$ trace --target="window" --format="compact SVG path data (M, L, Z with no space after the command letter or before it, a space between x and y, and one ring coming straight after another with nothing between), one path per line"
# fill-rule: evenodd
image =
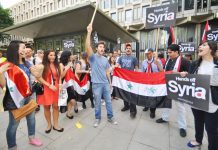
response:
M111 0L111 8L116 8L116 0Z
M50 3L50 11L54 10L53 9L53 3Z
M143 6L142 9L142 18L146 19L146 9L151 6L147 5L145 6Z
M40 12L39 13L39 8L37 8L37 16L38 16Z
M185 10L190 10L194 9L194 0L185 0Z
M124 5L124 0L118 0L118 5L121 6L119 5Z
M23 10L25 10L25 4L23 4Z
M62 7L65 7L65 2L66 1L62 0Z
M31 12L31 16L29 17L33 17L34 16L33 13L33 9Z
M125 0L126 4L131 4L132 2L132 0Z
M61 6L61 0L58 0L58 8L62 7Z
M132 22L132 10L126 10L125 13L125 21L128 22Z
M181 12L182 10L182 1L178 1L178 12Z
M117 21L120 22L124 22L124 11L122 10L118 10L117 18L118 16Z
M27 21L29 16L27 12L26 14L26 19Z
M46 11L46 6L43 6L43 15Z
M218 6L218 1L216 0L211 0L211 6Z
M49 10L49 2L47 2L46 5L47 10L46 10L48 14Z
M197 9L207 8L207 0L197 0Z
M109 0L104 0L103 5L103 9L108 9L109 7Z
M136 6L138 7L134 7L133 10L133 20L139 20L140 18L141 13L140 12L140 6Z
M111 17L115 22L117 19L117 14L115 13L111 13Z

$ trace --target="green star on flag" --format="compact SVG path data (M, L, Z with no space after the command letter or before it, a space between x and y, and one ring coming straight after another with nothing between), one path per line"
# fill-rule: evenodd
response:
M83 93L86 93L88 91L86 89L82 89Z
M9 90L11 92L13 92L13 87L10 87Z
M131 85L133 84L129 83L126 85L129 87L127 88L131 90L133 86Z

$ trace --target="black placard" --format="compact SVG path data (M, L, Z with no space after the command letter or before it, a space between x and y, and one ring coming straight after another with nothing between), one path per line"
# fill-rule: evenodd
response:
M180 101L181 102L185 103L193 107L206 111L208 111L209 105L209 92L210 84L209 86L210 80L210 76L208 75L194 75L192 74L185 77L181 77L180 75L176 74L167 74L166 76L167 86L167 90L168 98Z
M176 21L177 3L173 3L173 4L159 6L157 7L148 7L146 10L146 28L150 28L167 27L174 26Z

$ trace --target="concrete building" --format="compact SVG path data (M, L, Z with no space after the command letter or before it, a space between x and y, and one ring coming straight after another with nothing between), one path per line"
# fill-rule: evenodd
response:
M181 42L195 42L197 46L200 42L206 20L209 20L209 23L212 28L218 28L218 0L99 0L100 2L99 7L101 10L115 21L117 22L139 40L139 46L140 50L144 50L145 48L150 47L155 48L155 39L157 35L157 29L146 29L146 8L151 7L178 2L178 12L176 18L176 24L174 28L175 35L176 39L176 43ZM64 9L89 1L90 0L24 0L19 3L11 7L11 13L14 19L16 25L45 15L53 12L57 12ZM167 41L167 36L166 32L163 27L160 32L159 45L159 49L165 49ZM122 44L121 49L125 48ZM90 1L95 2L95 0ZM136 47L133 48L136 49Z

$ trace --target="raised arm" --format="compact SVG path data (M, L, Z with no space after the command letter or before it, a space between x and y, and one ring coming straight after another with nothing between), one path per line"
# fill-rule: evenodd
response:
M85 45L86 51L89 57L93 54L93 50L91 44L91 40L92 26L90 23L87 27L87 34L86 41Z

